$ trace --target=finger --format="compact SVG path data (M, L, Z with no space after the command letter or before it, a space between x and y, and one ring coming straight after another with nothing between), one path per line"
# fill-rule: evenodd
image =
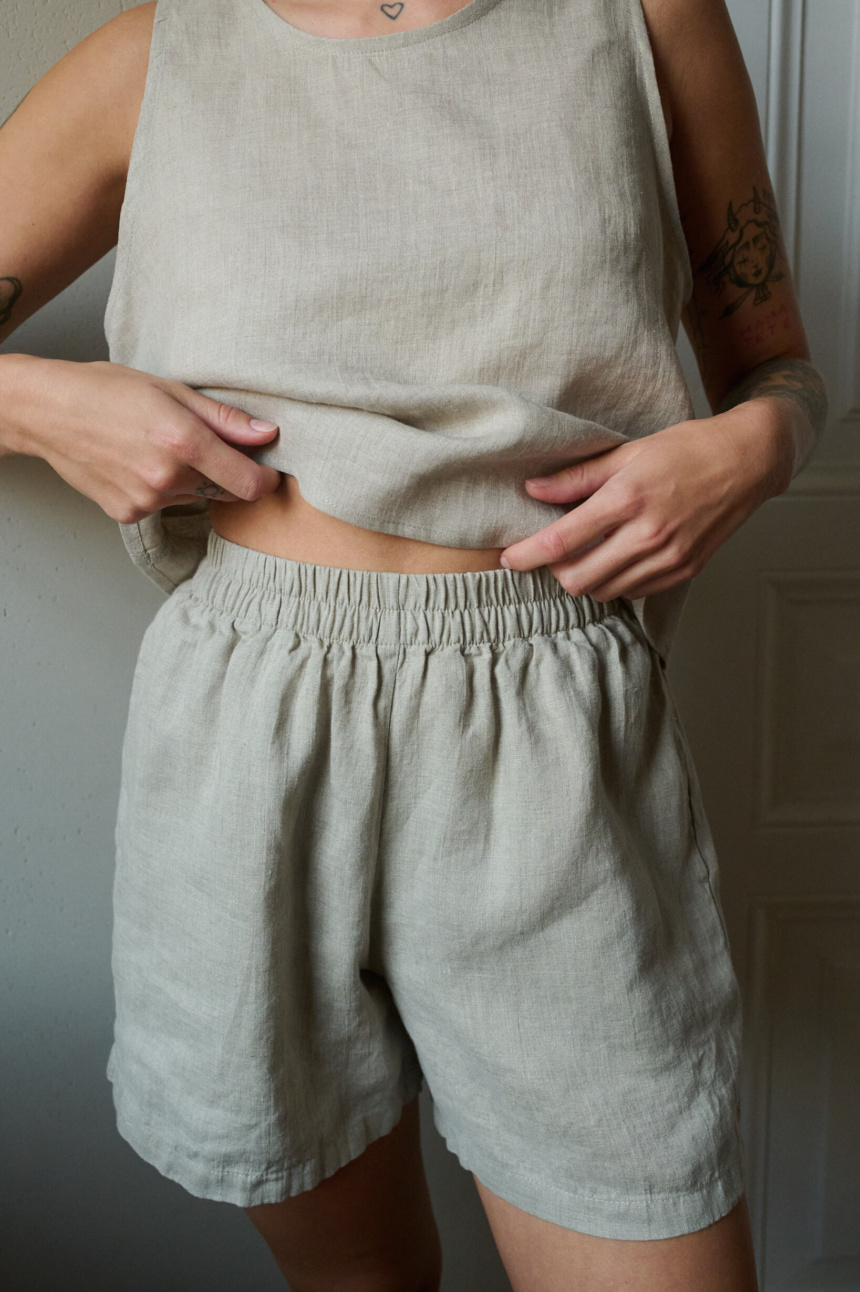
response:
M181 505L201 502L201 497L205 499L211 495L202 495L199 493L192 493L190 494L179 494L171 497L164 505L168 506ZM219 502L230 502L245 501L223 491L215 500Z
M508 547L500 556L500 563L510 569L528 570L572 557L604 539L628 519L618 499L609 491L602 489L567 514L530 536Z
M642 553L630 536L629 527L623 527L621 531L580 555L550 564L549 569L565 589L575 596L587 594L596 597L597 590L624 576L626 571L641 561Z
M222 501L243 501L206 476L199 475L199 483L192 490L192 497Z
M608 600L621 596L631 600L635 600L660 593L687 581L694 576L686 575L680 571L676 571L656 580L649 580L641 584L636 583L626 592L614 594L610 597L600 598Z
M218 401L182 383L170 383L170 393L213 431L228 442L246 445L253 445L270 442L280 432L277 423L256 418L232 405Z
M198 484L189 486L190 493L186 495L189 500L211 499L220 503L243 503L244 499L241 499L213 481L209 479L208 475L198 475Z
M183 483L179 486L183 493L195 491L201 484L200 477L223 488L237 500L252 501L262 496L276 491L281 481L281 473L274 468L262 465L229 444L195 419L187 428L180 451L183 462L197 473L194 482Z
M605 484L624 464L618 457L620 447L568 466L548 476L528 478L524 485L532 495L545 501L563 503L590 496Z
M691 560L681 561L664 550L656 556L637 554L637 558L604 579L597 577L590 581L587 591L595 600L604 601L622 597L634 599L666 589L693 576L700 568Z

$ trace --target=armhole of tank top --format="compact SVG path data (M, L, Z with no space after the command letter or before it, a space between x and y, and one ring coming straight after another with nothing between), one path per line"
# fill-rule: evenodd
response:
M669 138L660 95L653 52L641 0L625 0L630 12L637 51L637 58L641 82L648 105L651 127L664 201L680 267L682 280L680 307L688 302L693 292L693 275L686 239L682 226L672 163Z
M148 63L139 115L132 141L124 195L120 213L113 275L104 313L103 328L108 333L113 310L126 269L135 227L137 208L136 198L142 181L142 173L149 150L153 128L153 102L156 97L160 76L164 43L164 28L168 19L168 7L165 0L157 0L154 16Z

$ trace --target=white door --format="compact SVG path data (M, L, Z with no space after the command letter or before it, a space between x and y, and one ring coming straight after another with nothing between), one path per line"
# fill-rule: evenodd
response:
M769 503L720 551L694 586L671 663L672 679L695 754L721 861L722 894L746 1010L744 1122L754 1232L762 1291L860 1288L860 0L728 0L758 95L772 175L813 354L831 393L830 427L815 460L786 495ZM696 370L687 349L684 360L689 376Z

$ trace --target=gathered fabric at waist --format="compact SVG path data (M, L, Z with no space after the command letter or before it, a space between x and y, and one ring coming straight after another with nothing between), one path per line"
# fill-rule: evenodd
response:
M619 616L638 627L630 602L621 599L600 603L588 596L574 596L563 589L546 566L527 572L503 569L415 574L325 566L267 554L235 544L211 530L205 555L182 593L234 620L306 633L333 641L366 641L388 646L501 646L512 640L579 629Z

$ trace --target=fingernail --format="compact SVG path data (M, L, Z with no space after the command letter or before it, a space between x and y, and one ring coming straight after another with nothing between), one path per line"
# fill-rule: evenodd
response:
M250 428L255 431L266 432L270 432L279 429L278 425L269 421L258 419L250 419L249 424Z
M527 484L542 486L554 483L553 477L538 477L536 478L531 478L526 481Z
M505 568L510 570L511 568L510 564L506 557L503 554L500 558L500 564Z

